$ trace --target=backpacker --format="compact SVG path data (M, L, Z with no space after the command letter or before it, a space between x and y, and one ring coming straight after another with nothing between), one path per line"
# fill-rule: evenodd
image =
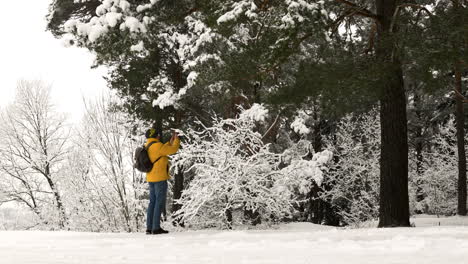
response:
M134 168L141 172L145 172L147 173L151 171L153 167L153 165L162 157L160 157L153 162L151 162L148 153L148 151L152 144L157 143L155 142L150 142L146 148L143 144L143 146L139 147L136 148L134 158Z

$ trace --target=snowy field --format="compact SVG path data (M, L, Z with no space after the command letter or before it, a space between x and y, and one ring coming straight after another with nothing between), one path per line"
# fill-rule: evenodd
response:
M425 223L426 227L382 229L371 228L361 229L337 229L305 223L299 223L284 225L278 230L260 231L220 231L174 232L167 235L149 236L142 234L111 234L63 232L17 231L0 231L0 264L81 263L85 264L144 263L279 263L283 264L298 263L340 263L355 264L370 263L374 264L393 263L429 264L456 263L468 263L468 226L438 226L432 217L412 219L416 224ZM466 218L458 218L458 224L466 222Z

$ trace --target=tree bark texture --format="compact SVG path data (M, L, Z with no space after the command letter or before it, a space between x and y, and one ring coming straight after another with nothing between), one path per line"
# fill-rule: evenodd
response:
M52 176L50 170L50 165L47 163L45 167L44 176L46 179L52 192L53 192L56 203L57 209L59 213L59 226L62 230L66 225L68 221L65 210L62 200L62 198L58 190L56 185L52 179Z
M406 99L401 62L398 57L398 53L396 43L394 39L393 32L397 29L396 25L392 26L392 19L399 1L393 0L376 0L376 4L378 20L377 27L377 35L378 39L376 47L376 53L380 68L381 70L379 84L381 90L380 107L381 137L380 178L380 194L379 227L410 226L409 219L408 174L408 151L407 128Z
M175 174L174 181L173 194L173 198L172 213L176 213L180 209L182 205L176 202L176 200L180 199L183 191L184 185L183 187L184 177L183 169L181 169L176 173ZM174 219L175 221L174 225L175 224L180 226L184 226L184 223L178 219Z
M467 195L466 156L465 148L464 127L465 120L464 115L464 108L462 99L460 96L456 96L456 127L457 141L458 163L458 211L457 209L459 215L467 215ZM462 88L461 73L460 69L457 64L455 71L455 89L457 90L458 94L462 95Z
M65 228L67 222L67 218L63 204L62 199L59 193L55 184L50 177L46 177L47 183L48 181L49 186L53 193L56 203L57 209L59 213L59 226L61 229Z
M172 213L176 213L180 209L182 205L176 202L176 200L180 199L182 195L182 193L184 189L184 169L182 168L178 168L177 173L175 173L174 179L173 194L173 198ZM177 128L181 128L182 116L182 112L177 110L176 109L175 117L175 121ZM180 226L184 226L184 223L178 218L179 219L175 219L175 224Z
M424 158L423 155L424 144L423 143L423 126L421 120L422 119L421 108L422 103L420 98L419 91L414 91L414 104L415 112L417 120L415 129L415 133L414 146L416 154L416 169L417 177L416 184L417 182L416 191L416 201L419 202L423 201L425 198L424 191L422 187L422 180ZM415 213L422 213L425 212L418 209Z

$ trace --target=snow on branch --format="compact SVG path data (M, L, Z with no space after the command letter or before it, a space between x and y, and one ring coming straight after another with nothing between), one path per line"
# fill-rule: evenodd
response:
M140 13L154 5L153 1L143 6L135 6L124 0L103 0L101 5L98 6L95 11L95 15L91 19L83 21L79 19L69 19L64 25L65 32L72 34L76 33L76 37L81 37L83 42L93 43L109 32L111 28L117 27L122 31L128 30L131 34L143 33L147 33L147 25L150 20L148 17L140 15Z
M242 113L238 119L214 119L213 126L205 127L200 123L202 131L190 130L184 133L188 138L180 152L173 157L172 163L176 170L183 169L185 174L191 178L190 182L179 201L181 208L174 217L180 217L188 226L197 227L215 226L222 227L230 227L237 224L252 223L256 220L262 222L271 222L290 216L294 210L292 205L295 199L285 189L293 189L302 184L309 185L309 181L316 181L319 185L322 180L324 166L332 156L331 152L325 152L317 154L312 161L295 161L289 166L280 170L279 166L283 158L283 154L272 153L269 149L269 145L263 143L260 134L254 131L256 121L247 115Z
M240 118L243 119L250 119L256 121L264 121L268 113L268 109L267 109L261 104L254 103L250 109L245 110L240 114Z

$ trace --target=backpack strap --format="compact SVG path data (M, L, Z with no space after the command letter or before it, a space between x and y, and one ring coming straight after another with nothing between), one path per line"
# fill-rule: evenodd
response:
M158 143L155 141L151 142L150 142L146 148L147 152L149 150L150 146L154 144L154 143ZM153 163L154 164L158 161L163 157L166 157L164 156L160 156L160 157L156 159Z
M148 151L151 146L155 143L158 143L155 141L150 142L146 147L145 147L147 151Z
M153 163L154 164L158 161L163 157L166 157L164 156L160 156L160 157L156 159Z

